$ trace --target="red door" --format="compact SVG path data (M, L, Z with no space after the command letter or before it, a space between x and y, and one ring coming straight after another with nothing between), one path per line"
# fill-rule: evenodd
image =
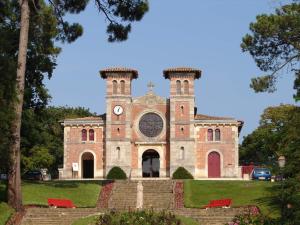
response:
M220 157L219 153L215 152L211 152L208 156L208 177L211 178L219 178L221 176L220 165Z

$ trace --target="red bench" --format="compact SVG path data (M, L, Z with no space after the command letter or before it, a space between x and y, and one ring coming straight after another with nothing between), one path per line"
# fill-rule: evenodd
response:
M76 208L76 207L71 200L67 199L57 199L49 198L48 201L48 206L57 208L55 207L71 208Z
M204 208L212 208L219 207L226 208L230 208L231 204L232 204L232 200L230 199L221 199L219 200L211 200L209 204L204 206Z

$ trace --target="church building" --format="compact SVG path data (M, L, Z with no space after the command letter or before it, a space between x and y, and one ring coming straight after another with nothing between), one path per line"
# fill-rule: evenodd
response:
M201 71L193 68L171 68L163 71L164 78L170 80L170 98L164 98L155 94L153 90L154 85L150 82L148 86L149 90L144 96L132 97L133 80L138 78L138 71L126 68L108 68L100 71L101 78L106 80L106 113L100 116L70 119L66 119L61 123L64 127L64 161L63 168L59 169L60 179L79 178L105 178L112 167L117 166L123 169L128 177L134 178L151 177L170 178L178 167L184 167L196 178L233 178L240 177L238 141L243 122L233 118L210 116L197 113L197 108L195 104L195 81L201 77Z

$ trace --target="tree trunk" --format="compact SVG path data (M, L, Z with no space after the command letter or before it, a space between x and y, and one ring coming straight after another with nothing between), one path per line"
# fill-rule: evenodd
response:
M21 14L19 44L16 84L16 94L17 98L14 104L14 109L15 117L12 123L12 143L10 147L10 166L8 174L8 204L12 207L17 211L23 210L22 209L21 178L20 173L20 137L21 123L22 111L24 92L24 87L26 64L28 37L29 27L30 11L28 3L28 0L19 0L19 4L21 12Z

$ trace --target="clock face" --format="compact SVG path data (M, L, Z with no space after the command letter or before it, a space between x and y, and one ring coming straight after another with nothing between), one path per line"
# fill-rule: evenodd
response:
M113 114L120 115L123 113L123 109L122 106L116 105L113 110L114 112L115 113Z

